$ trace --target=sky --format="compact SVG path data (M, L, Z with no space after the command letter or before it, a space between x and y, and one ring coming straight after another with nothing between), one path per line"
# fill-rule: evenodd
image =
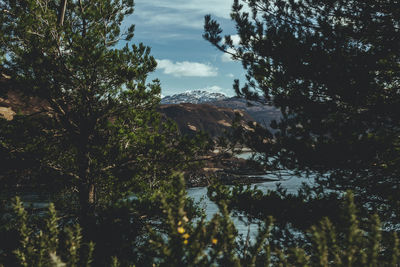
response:
M231 58L214 47L202 37L205 15L210 14L220 23L225 35L235 35L234 23L230 19L230 11L233 0L135 0L135 13L125 19L123 28L135 23L135 36L131 42L137 43L141 42L146 45L151 47L152 54L158 62L157 70L150 75L150 79L158 78L161 83L163 96L194 90L204 90L223 93L229 96L234 96L232 86L234 79L244 80L244 70L239 62L231 60Z

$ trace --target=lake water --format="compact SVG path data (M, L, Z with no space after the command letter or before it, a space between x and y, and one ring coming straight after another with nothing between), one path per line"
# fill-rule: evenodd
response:
M254 184L251 186L256 187L263 192L267 192L269 190L275 190L277 183L280 183L282 188L286 189L288 193L296 193L303 183L312 184L313 180L294 176L293 177L278 181L271 181ZM188 195L196 201L201 201L201 203L205 208L207 219L211 219L218 211L217 205L208 199L207 194L207 187L198 187L194 188L188 188ZM258 225L254 223L250 223L240 220L244 218L235 216L233 220L237 229L239 233L245 237L250 230L250 237L254 238L258 231ZM265 178L269 178L267 175Z
M254 184L253 183L252 187L256 187L262 191L267 193L267 190L272 190L276 189L276 184L280 183L282 188L287 189L287 193L296 193L303 183L311 184L313 179L300 178L295 176L288 179L277 181L268 181L260 183ZM205 208L207 219L211 219L218 211L217 205L210 200L207 196L207 187L196 187L187 189L188 195L196 201L201 203L201 206ZM233 219L239 233L245 237L250 229L250 237L253 238L257 234L258 230L258 226L254 223L250 223L243 221L244 217L234 216ZM25 194L22 198L26 207L31 205L36 208L46 208L48 204L47 200L42 198L36 194L33 193L29 194ZM267 175L263 178L269 178ZM256 177L262 177L261 175Z
M271 181L271 177L267 175L257 175L257 178L264 178L267 180L265 182L257 183L252 185L252 187L256 187L265 193L269 190L275 190L277 183L280 183L282 188L286 189L288 193L296 193L303 183L311 184L314 180L295 176L277 181ZM205 209L206 214L208 219L211 219L218 211L217 205L208 199L207 194L207 187L194 187L187 190L189 196L197 202L201 201L200 202ZM239 234L246 236L249 230L250 232L250 236L254 237L258 231L257 230L257 225L253 223L251 224L243 221L241 217L235 216L233 220L238 230ZM25 205L32 205L36 208L44 208L48 206L47 199L41 199L37 194L31 193L33 194L25 194L22 198ZM237 156L240 158L249 159L253 154L249 152L245 152ZM277 178L273 177L272 179Z

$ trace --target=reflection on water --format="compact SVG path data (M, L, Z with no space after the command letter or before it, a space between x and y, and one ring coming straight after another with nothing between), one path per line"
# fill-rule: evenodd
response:
M241 153L235 156L238 158L245 159L249 159L255 154L252 152L242 152L244 153Z
M26 208L43 209L47 208L49 205L49 201L50 197L44 194L39 194L35 192L26 192L18 194L18 196L21 200L23 204ZM14 199L15 195L16 194L6 194L4 195L0 195L0 200L4 200L8 202L10 200Z
M218 212L218 208L216 204L211 201L207 196L207 187L196 187L194 188L189 188L187 191L189 196L195 200L196 202L200 201L200 205L204 208L208 219L210 219ZM28 193L21 196L22 202L23 200L25 206L30 206L36 208L42 209L48 207L48 197L46 200L44 197L34 193ZM286 189L288 193L296 193L303 183L311 184L313 180L299 177L294 177L279 181L282 188ZM249 224L245 221L241 220L246 218L244 217L234 216L233 219L239 233L245 237L250 229L250 237L256 237L258 225L254 223ZM268 190L275 190L278 182L274 181L268 181L251 185L257 188L264 192ZM263 178L268 178L267 176Z
M207 187L197 187L188 189L188 195L196 201L201 201L201 203L205 208L207 219L211 219L214 214L218 212L218 208L216 204L211 201L207 196ZM314 180L298 177L294 177L279 181L282 188L286 189L288 193L296 193L303 183L311 184ZM233 220L237 228L238 232L244 236L246 236L249 229L252 238L257 234L257 224L253 223L249 225L248 223L244 222L238 217L233 217ZM253 183L253 187L256 187L262 191L265 192L276 189L277 182L271 181L266 182L254 184Z

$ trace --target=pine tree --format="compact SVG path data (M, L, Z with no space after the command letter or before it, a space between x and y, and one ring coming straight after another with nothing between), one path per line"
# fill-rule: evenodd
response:
M270 124L275 130L274 141L267 144L260 143L271 134L260 131L264 136L249 137L253 142L248 142L255 150L266 153L265 163L271 168L277 166L296 171L310 171L317 175L319 184L326 188L337 190L353 189L359 201L384 209L390 214L398 201L399 175L399 135L400 115L398 107L400 100L399 87L400 71L398 47L400 43L400 3L396 1L345 1L339 0L329 1L309 0L305 1L263 0L237 0L233 3L231 16L236 25L239 44L233 43L231 36L221 37L222 30L217 22L210 17L206 16L204 37L219 49L231 54L234 59L241 61L247 72L247 83L241 88L237 80L234 86L238 95L256 99L260 94L270 103L280 108L283 120Z
M10 83L26 97L34 96L44 101L42 113L16 116L12 122L2 121L1 149L8 152L7 158L19 164L15 169L19 170L17 177L41 177L41 183L60 187L66 194L62 197L69 207L77 203L83 227L93 217L96 207L105 202L118 200L146 187L150 189L160 184L172 172L171 166L179 168L184 166L188 157L194 155L206 146L186 147L191 141L177 138L175 125L163 122L156 109L159 102L160 86L159 81L146 82L148 74L156 69L156 61L150 54L150 48L140 43L130 45L133 35L133 25L123 29L123 20L133 12L133 0L80 0L60 1L46 0L0 1L2 33L0 43L5 59L3 67L11 75ZM20 171L25 170L24 176Z

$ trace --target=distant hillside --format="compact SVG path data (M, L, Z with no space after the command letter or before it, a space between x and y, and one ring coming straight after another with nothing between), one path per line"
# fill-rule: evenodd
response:
M241 98L235 97L231 97L229 98L222 94L218 93L212 93L205 91L196 90L164 97L161 101L161 104L173 104L190 103L194 104L205 103L214 106L233 109L241 110L250 115L253 119L255 121L262 125L268 127L272 120L278 120L281 116L281 112L276 108L259 102L253 101L249 101Z
M168 100L174 102L182 102L193 101L197 103L208 103L204 104L183 103L181 104L168 104L160 105L159 110L165 116L175 121L177 124L181 133L190 135L201 130L207 132L213 137L217 137L223 135L225 131L229 131L235 117L235 113L239 113L242 117L242 125L246 126L249 121L256 121L261 124L268 125L270 120L279 118L280 114L275 108L254 102L248 102L245 100L237 98L228 98L224 95L216 93L210 93L199 91L194 91L194 93L186 93L168 97L163 99L164 104ZM6 81L5 77L0 77L1 92L7 92L0 97L0 116L10 121L18 112L26 115L38 113L48 113L52 110L46 102L34 97L26 97L14 90L7 90Z
M182 134L187 134L191 135L201 131L207 132L210 136L215 137L222 136L225 132L231 130L232 123L235 118L235 112L242 116L241 124L246 127L248 121L254 121L254 119L244 112L239 110L234 110L230 108L219 107L206 104L199 104L183 103L181 104L168 104L160 106L159 111L167 117L173 120L177 123L179 129Z
M51 110L47 102L40 99L36 97L29 97L23 96L20 92L16 91L11 91L11 90L5 93L4 97L0 97L0 118L4 118L7 120L12 120L14 116L20 113L25 115L29 115L43 113L47 113Z
M1 65L0 67L0 118L4 118L7 120L12 120L14 116L19 113L27 115L49 112L51 110L47 102L42 100L37 97L24 96L10 81L10 77L2 72Z
M251 116L255 121L264 126L269 127L270 122L273 120L279 120L281 116L281 112L276 107L264 104L254 101L249 101L241 98L235 97L231 97L233 98L229 98L217 101L209 102L208 104L220 107L235 109L241 110L245 112Z
M230 128L235 117L235 113L239 113L243 117L242 124L244 127L249 121L253 121L255 120L243 111L230 109L231 108L218 107L205 104L188 104L174 104L160 105L159 112L164 115L164 116L173 120L177 123L180 133L185 134L192 135L200 131L206 132L213 138L224 135L225 131L230 131ZM0 116L8 120L12 120L15 115L19 113L27 115L40 113L43 114L49 113L50 108L46 102L34 97L25 97L20 93L16 91L8 91L3 98L0 96Z

